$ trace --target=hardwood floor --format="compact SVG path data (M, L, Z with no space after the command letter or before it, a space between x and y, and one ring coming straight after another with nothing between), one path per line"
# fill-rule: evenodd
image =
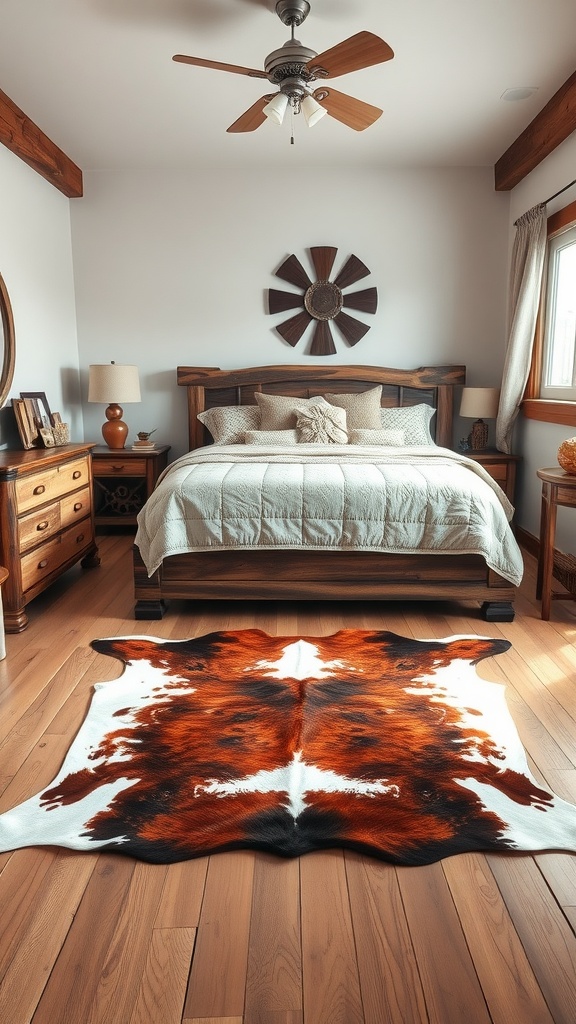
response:
M87 854L49 848L34 848L0 856L0 1020L9 1024L403 1024L573 1024L576 1019L576 854L459 855L424 868L396 868L371 858L335 850L288 860L242 850L169 866L149 865L112 854ZM197 608L174 602L162 622L134 622L129 535L100 536L101 568L84 571L77 567L29 606L30 625L25 633L7 636L7 659L0 663L0 811L13 806L52 780L85 713L93 684L119 675L120 666L87 646L92 638L136 633L184 639L216 629L258 627L277 634L329 634L342 627L381 628L420 638L474 633L510 639L512 650L480 665L479 673L506 684L509 704L536 775L562 797L576 803L576 604L554 602L552 621L542 622L535 598L535 566L530 556L513 624L483 623L473 605L205 603Z

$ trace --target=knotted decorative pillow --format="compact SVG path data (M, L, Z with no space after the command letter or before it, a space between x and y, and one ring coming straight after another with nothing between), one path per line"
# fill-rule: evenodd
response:
M346 425L346 411L335 406L315 404L299 412L297 418L297 429L299 442L310 443L323 443L346 444L348 440Z

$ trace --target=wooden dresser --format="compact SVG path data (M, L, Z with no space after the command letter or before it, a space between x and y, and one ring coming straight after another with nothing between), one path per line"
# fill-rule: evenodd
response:
M69 444L58 448L18 451L0 451L0 562L8 571L9 575L3 587L4 618L6 632L21 632L27 625L25 606L81 558L83 566L99 565L99 561L95 539L92 490L91 444Z

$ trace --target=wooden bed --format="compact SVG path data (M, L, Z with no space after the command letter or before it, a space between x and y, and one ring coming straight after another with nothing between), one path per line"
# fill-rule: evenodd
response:
M168 599L309 600L459 600L480 602L482 618L493 621L513 621L515 587L488 567L481 555L415 555L341 551L248 550L192 553L169 556L149 579L137 546L134 551L135 618L140 619L161 619ZM190 451L210 443L210 436L196 415L215 406L254 405L255 391L308 398L326 392L356 393L383 384L382 406L404 406L426 402L437 410L431 426L437 444L447 448L453 446L453 390L465 383L465 366L424 367L413 371L367 366L300 366L280 365L227 371L205 367L177 367L177 384L187 388Z

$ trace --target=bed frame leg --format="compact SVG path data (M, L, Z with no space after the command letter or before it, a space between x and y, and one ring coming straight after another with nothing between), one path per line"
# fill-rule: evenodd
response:
M152 601L140 600L136 602L134 610L134 618L138 620L161 620L166 610L166 603L162 600Z
M515 615L515 611L512 602L505 602L491 601L482 603L481 612L482 618L487 621L496 622L513 622Z

